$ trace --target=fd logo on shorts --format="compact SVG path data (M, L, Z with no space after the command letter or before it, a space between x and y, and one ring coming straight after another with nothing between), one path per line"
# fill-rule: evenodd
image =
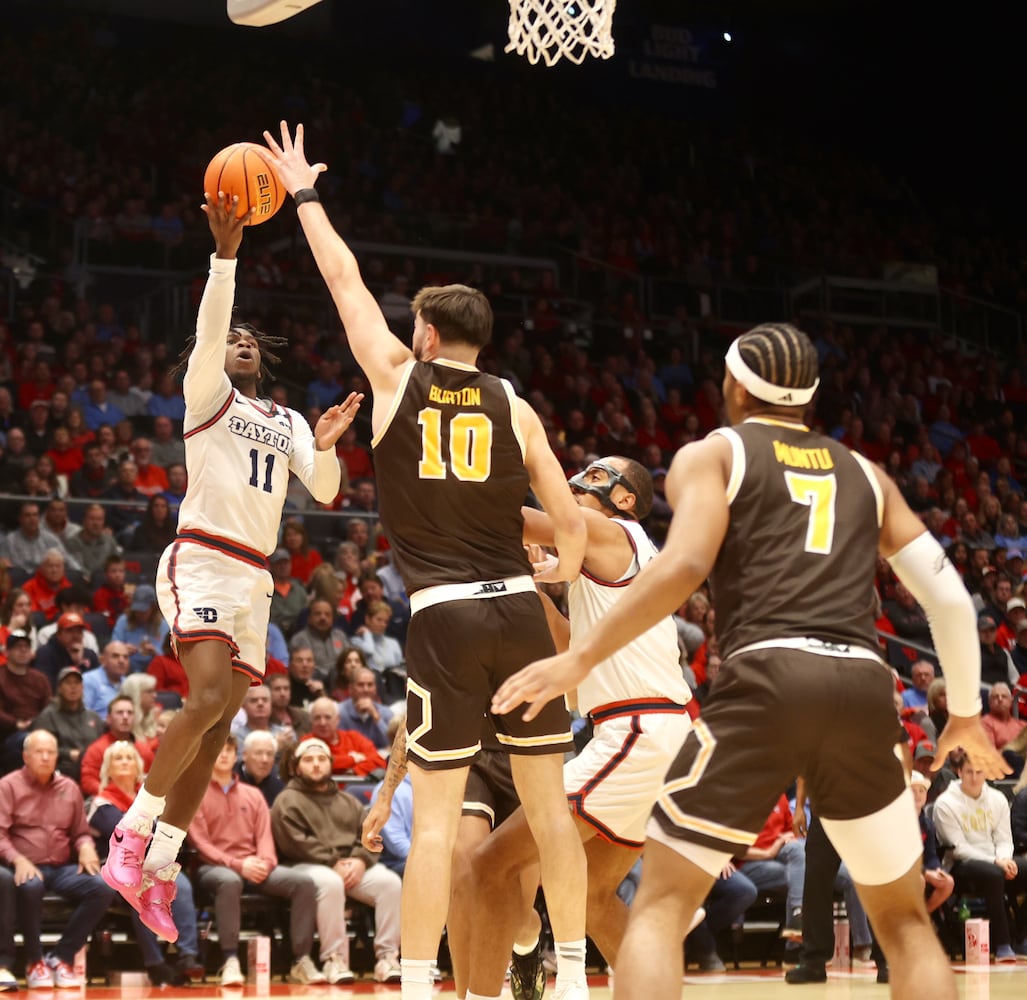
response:
M218 614L216 609L207 607L198 607L193 609L194 613L206 624L212 624L218 621Z

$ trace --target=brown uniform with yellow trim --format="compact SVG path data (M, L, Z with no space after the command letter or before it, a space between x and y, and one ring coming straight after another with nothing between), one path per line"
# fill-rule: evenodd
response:
M873 591L882 502L871 468L838 442L798 425L760 418L720 432L732 442L734 457L728 492L731 519L711 576L723 662L709 701L668 773L652 818L671 836L737 855L753 842L782 790L802 773L822 818L857 819L883 808L901 793L905 781L893 747L902 736L892 701L893 681L878 655L873 625Z
M411 619L406 648L409 682L407 698L408 755L426 769L467 766L479 750L480 721L493 693L505 679L531 661L555 653L542 606L535 592L507 593L503 581L530 577L532 569L524 550L521 508L530 487L514 410L514 395L509 383L471 367L450 361L414 362L399 389L388 420L373 443L382 522L409 595L443 585L473 585L459 598L416 610ZM508 751L533 754L562 752L572 747L567 709L557 700L529 724L516 711L495 719L498 740Z

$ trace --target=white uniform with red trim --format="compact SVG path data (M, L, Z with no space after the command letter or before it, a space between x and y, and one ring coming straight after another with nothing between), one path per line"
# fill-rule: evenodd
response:
M232 647L234 667L259 678L264 673L267 624L273 587L265 556L275 549L291 471L295 474L319 502L328 503L337 496L341 475L334 449L318 452L309 423L299 413L266 400L252 400L234 388L225 371L225 354L234 298L236 261L212 257L210 273L198 313L196 343L189 358L183 386L186 408L184 431L188 489L179 511L179 537L161 556L157 577L158 600L177 642L209 638L226 641Z
M595 733L583 752L564 766L564 784L573 812L594 827L603 839L629 846L643 845L646 823L661 789L664 773L680 748L692 723L685 707L692 695L681 671L676 628L669 616L596 666L577 689L578 712L592 717ZM614 518L626 533L635 553L629 568L618 580L607 582L591 576L584 570L568 589L572 649L612 609L631 580L658 551L638 522Z

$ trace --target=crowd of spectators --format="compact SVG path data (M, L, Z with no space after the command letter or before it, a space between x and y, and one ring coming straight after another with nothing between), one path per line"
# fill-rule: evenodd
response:
M81 290L69 253L73 232L89 240L91 257L200 271L209 248L194 189L208 153L289 113L302 116L334 169L323 179L324 201L347 236L521 253L595 264L575 290L632 335L603 352L564 334L560 273L491 272L478 265L444 273L415 262L364 262L390 323L408 328L410 296L422 282L457 279L480 286L510 310L481 366L509 379L537 410L568 476L604 453L636 458L652 472L656 496L648 528L661 541L671 514L662 487L674 450L720 425L723 344L713 320L695 316L694 297L720 280L768 284L828 269L874 278L889 259L931 261L948 284L1023 308L1022 262L999 240L945 231L873 166L814 156L799 140L784 155L757 133L669 127L665 119L569 106L529 80L513 106L495 83L467 90L459 73L430 88L415 66L394 77L370 66L359 87L336 80L312 55L304 98L275 90L281 83L227 68L219 93L248 95L242 104L217 96L203 74L206 38L167 48L161 79L148 72L148 48L116 45L121 26L47 25L53 72L42 78L27 69L39 27L31 22L29 43L10 32L0 44L2 72L23 81L18 100L0 95L0 122L7 142L0 180L14 233L58 263L24 288L4 284L0 322L0 772L0 860L17 870L19 857L46 875L46 888L85 897L49 966L26 939L32 986L69 985L74 953L110 901L95 883L72 885L61 872L78 861L88 868L140 782L170 716L190 693L151 586L156 559L174 535L185 489L182 392L169 373L177 331L146 328L126 300ZM328 781L367 801L403 712L404 641L411 611L379 521L366 417L338 442L344 487L330 505L292 493L270 568L274 580L266 684L250 690L216 772L248 803L267 807L245 853L229 856L207 826L192 836L196 885L217 901L223 985L240 983L233 896L243 883L310 895L291 931L296 982L352 979L328 906L339 904L336 882L319 874L298 890L288 868L325 865L294 854L295 833L273 812L280 794L330 794ZM932 334L821 322L805 324L818 345L822 384L807 420L886 469L960 572L977 607L988 729L1019 775L1024 763L1027 670L1027 345L999 358ZM915 761L929 761L947 711L925 614L882 559L877 579L883 652L897 674L898 705ZM351 389L367 389L339 333L275 299L254 319L291 341L270 393L312 419ZM284 296L322 291L306 249L272 252L270 237L291 234L287 212L243 245L242 284ZM56 837L65 854L31 856L43 837L20 840L4 782L40 788L56 772L82 801ZM677 614L682 666L699 712L720 667L713 599L706 592L691 596ZM182 872L174 919L183 934L175 969L140 927L142 961L155 984L190 977L197 963L193 887ZM667 276L686 289L651 342L640 335L654 320L610 274ZM398 878L368 877L375 858L361 854L351 821L348 862L334 876L377 906L392 908ZM429 141L433 102L453 102L461 94L462 142L443 154ZM376 974L384 982L396 977L395 911L381 918ZM1021 775L1012 812L1011 841L1021 856L1027 842L1027 792ZM409 814L399 810L386 868L401 875ZM797 853L782 822L760 863ZM210 815L231 810L233 794L211 785ZM0 920L0 989L12 963ZM323 970L309 959L316 915ZM15 889L0 865L1 911ZM955 867L957 893L975 889ZM706 935L705 968L719 962ZM110 86L91 86L99 66ZM284 74L294 56L275 53ZM509 143L522 130L537 142Z

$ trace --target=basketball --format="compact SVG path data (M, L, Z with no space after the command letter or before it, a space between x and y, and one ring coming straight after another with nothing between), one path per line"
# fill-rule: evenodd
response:
M254 143L239 142L223 149L214 156L207 167L204 176L204 191L215 198L220 190L230 197L235 195L239 197L237 217L242 218L253 206L257 210L248 225L258 225L272 218L283 205L287 192L281 183L271 162L267 148Z

